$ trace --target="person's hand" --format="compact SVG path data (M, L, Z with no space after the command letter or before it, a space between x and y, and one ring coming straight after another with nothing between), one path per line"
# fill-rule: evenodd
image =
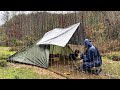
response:
M83 63L83 59L82 60L81 58L80 63Z

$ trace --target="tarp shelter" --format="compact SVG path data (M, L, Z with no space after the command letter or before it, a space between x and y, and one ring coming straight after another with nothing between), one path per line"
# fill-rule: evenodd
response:
M77 24L72 25L66 28L56 28L52 30L51 30L46 33L45 34L42 39L41 39L36 43L32 44L34 45L27 46L27 47L22 49L8 58L8 62L9 60L14 61L24 63L30 64L46 68L50 67L49 66L49 57L50 53L61 54L59 53L64 54L70 54L72 51L67 44L68 44L70 40L74 35L74 34L77 30L77 29L80 24L81 23L77 23ZM53 47L54 45L54 49Z

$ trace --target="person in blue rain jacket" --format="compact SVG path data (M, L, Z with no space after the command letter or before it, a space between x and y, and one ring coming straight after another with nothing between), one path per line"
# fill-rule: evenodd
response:
M83 61L82 70L86 72L94 74L98 74L102 71L101 67L102 63L102 60L101 55L99 51L92 43L89 39L85 39L84 42L86 49L85 53L83 55L82 53L80 57L82 57L80 58L84 60ZM91 69L96 68L93 70Z

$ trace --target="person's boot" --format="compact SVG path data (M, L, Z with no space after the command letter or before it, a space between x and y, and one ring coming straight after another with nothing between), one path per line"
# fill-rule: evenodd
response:
M102 70L101 68L97 69L96 68L96 73L94 74L99 75Z

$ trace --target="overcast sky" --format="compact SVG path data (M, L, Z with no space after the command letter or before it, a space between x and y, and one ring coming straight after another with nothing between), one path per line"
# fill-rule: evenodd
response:
M4 23L2 18L3 16L3 11L0 11L0 25L2 25ZM49 11L47 12L56 13L62 13L60 12L65 13L71 12L70 13L74 11ZM29 13L32 11L25 11L23 12Z
M1 10L0 13L0 25L4 24L3 23L2 18L3 16Z

